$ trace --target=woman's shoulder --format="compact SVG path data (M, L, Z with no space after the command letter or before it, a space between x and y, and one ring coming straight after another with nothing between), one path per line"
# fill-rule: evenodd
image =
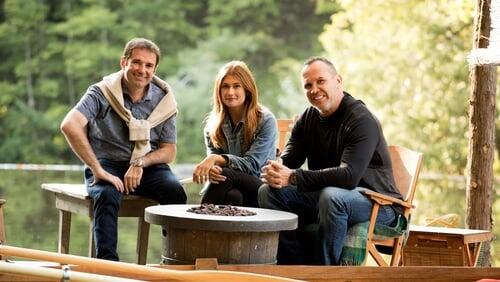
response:
M265 134L275 134L277 131L277 121L273 113L268 109L264 107L261 107L261 111L262 115L258 123L257 130L257 131L262 133Z
M276 119L273 113L266 107L261 105L262 119L263 121L270 120L276 120Z

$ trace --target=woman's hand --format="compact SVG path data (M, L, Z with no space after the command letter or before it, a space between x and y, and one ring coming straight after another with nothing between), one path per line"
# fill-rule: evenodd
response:
M209 173L211 168L215 165L216 157L217 155L212 154L208 156L197 165L193 173L193 182L199 184L201 184L209 180Z
M223 174L222 176L222 167L221 167L217 165L213 165L209 172L209 181L212 183L217 184L226 180L226 178Z

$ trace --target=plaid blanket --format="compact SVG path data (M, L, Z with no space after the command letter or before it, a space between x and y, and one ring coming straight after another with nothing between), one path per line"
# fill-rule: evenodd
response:
M346 239L345 239L340 261L340 265L362 265L366 258L366 246L369 221L367 221L355 225L349 228ZM376 224L374 231L374 239L394 238L405 234L405 242L408 231L408 221L403 215L399 215L396 226L392 227L380 224Z

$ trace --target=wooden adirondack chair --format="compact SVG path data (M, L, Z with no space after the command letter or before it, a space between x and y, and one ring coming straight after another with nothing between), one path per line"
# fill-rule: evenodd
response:
M277 120L278 126L278 131L279 135L278 136L277 155L279 156L283 151L286 144L287 138L288 133L290 132L292 127L293 127L294 119L279 119Z
M412 204L416 188L418 178L422 163L423 154L400 146L389 146L389 151L391 158L393 170L396 186L403 197L404 201L388 196L372 191L366 191L365 193L373 202L373 204L367 238L367 252L372 256L379 266L388 266L375 246L384 246L392 248L391 259L390 266L396 266L400 265L402 249L404 241L404 235L394 238L380 240L374 239L374 230L379 208L382 205L400 205L403 209L403 214L408 220L414 206Z

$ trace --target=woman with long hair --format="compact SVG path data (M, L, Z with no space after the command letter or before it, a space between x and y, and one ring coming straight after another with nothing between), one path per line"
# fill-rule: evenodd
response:
M243 61L231 61L221 68L216 78L213 93L213 108L207 119L204 131L207 157L198 164L193 173L193 181L199 184L210 181L202 199L202 203L257 207L257 194L259 187L263 184L259 177L261 168L267 161L276 157L275 141L277 134L277 127L276 120L273 114L258 103L258 90L252 73Z

